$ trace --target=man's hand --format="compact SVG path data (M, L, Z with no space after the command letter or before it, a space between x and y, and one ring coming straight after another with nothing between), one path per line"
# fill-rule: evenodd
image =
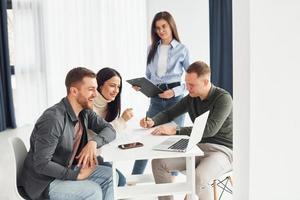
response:
M87 168L93 167L97 165L98 165L97 156L96 151L97 153L97 143L94 141L89 141L81 151L79 155L75 158L78 159L78 166L81 166L82 168L89 167Z
M173 90L171 89L169 89L167 90L162 93L158 94L160 98L169 99L175 96L175 94Z
M151 134L154 135L175 135L176 133L176 127L171 125L163 125L161 126L160 126L154 130Z
M140 122L140 126L144 128L150 128L154 126L154 122L151 118L147 117L147 121L146 118L141 119Z
M128 108L122 113L121 117L127 122L129 120L133 117L133 109L132 108Z
M79 173L77 177L77 180L83 180L87 178L93 173L96 168L96 165L93 166L84 168L81 168Z

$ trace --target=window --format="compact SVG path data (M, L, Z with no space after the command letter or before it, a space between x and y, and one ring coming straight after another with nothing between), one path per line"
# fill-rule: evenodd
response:
M11 79L12 83L12 87L14 91L16 85L15 83L14 70L14 65L15 61L14 56L14 18L12 8L12 4L11 0L8 0L7 3L7 24L8 34L9 52L9 56L11 68L12 75Z

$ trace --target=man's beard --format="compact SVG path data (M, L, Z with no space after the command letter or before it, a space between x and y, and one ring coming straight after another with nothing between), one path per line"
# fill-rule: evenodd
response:
M83 109L93 109L93 104L90 104L88 99L85 98L81 96L78 98L78 103L80 104Z

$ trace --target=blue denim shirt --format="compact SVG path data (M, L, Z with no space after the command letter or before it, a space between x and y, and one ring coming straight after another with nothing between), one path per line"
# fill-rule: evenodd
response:
M150 64L147 65L146 70L146 77L150 80L155 84L181 82L181 78L184 71L186 71L189 65L189 53L187 48L182 44L177 41L178 40L173 39L170 44L171 46L168 52L167 67L166 74L161 77L158 76L157 73L158 60L161 41L159 41L159 44L155 55L153 59ZM175 92L175 97L183 94L185 89L185 85L183 82L181 85L173 88L174 94Z

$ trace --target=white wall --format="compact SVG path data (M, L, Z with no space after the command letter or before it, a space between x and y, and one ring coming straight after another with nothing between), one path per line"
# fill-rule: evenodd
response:
M300 173L299 150L299 127L300 99L298 86L300 85L299 72L299 63L300 29L299 25L300 13L300 2L295 0L284 1L258 0L250 0L252 1L234 2L234 78L234 102L235 120L234 124L235 150L235 163L247 161L243 164L236 164L235 172L246 172L237 174L235 199L263 200L268 199L276 200L289 199L300 199L299 184Z
M233 98L234 111L233 116L234 120L233 127L234 135L233 133L234 155L234 170L235 178L234 199L249 200L249 157L250 113L250 61L249 50L250 46L249 29L249 3L244 1L234 1L233 8L233 91L234 89Z

